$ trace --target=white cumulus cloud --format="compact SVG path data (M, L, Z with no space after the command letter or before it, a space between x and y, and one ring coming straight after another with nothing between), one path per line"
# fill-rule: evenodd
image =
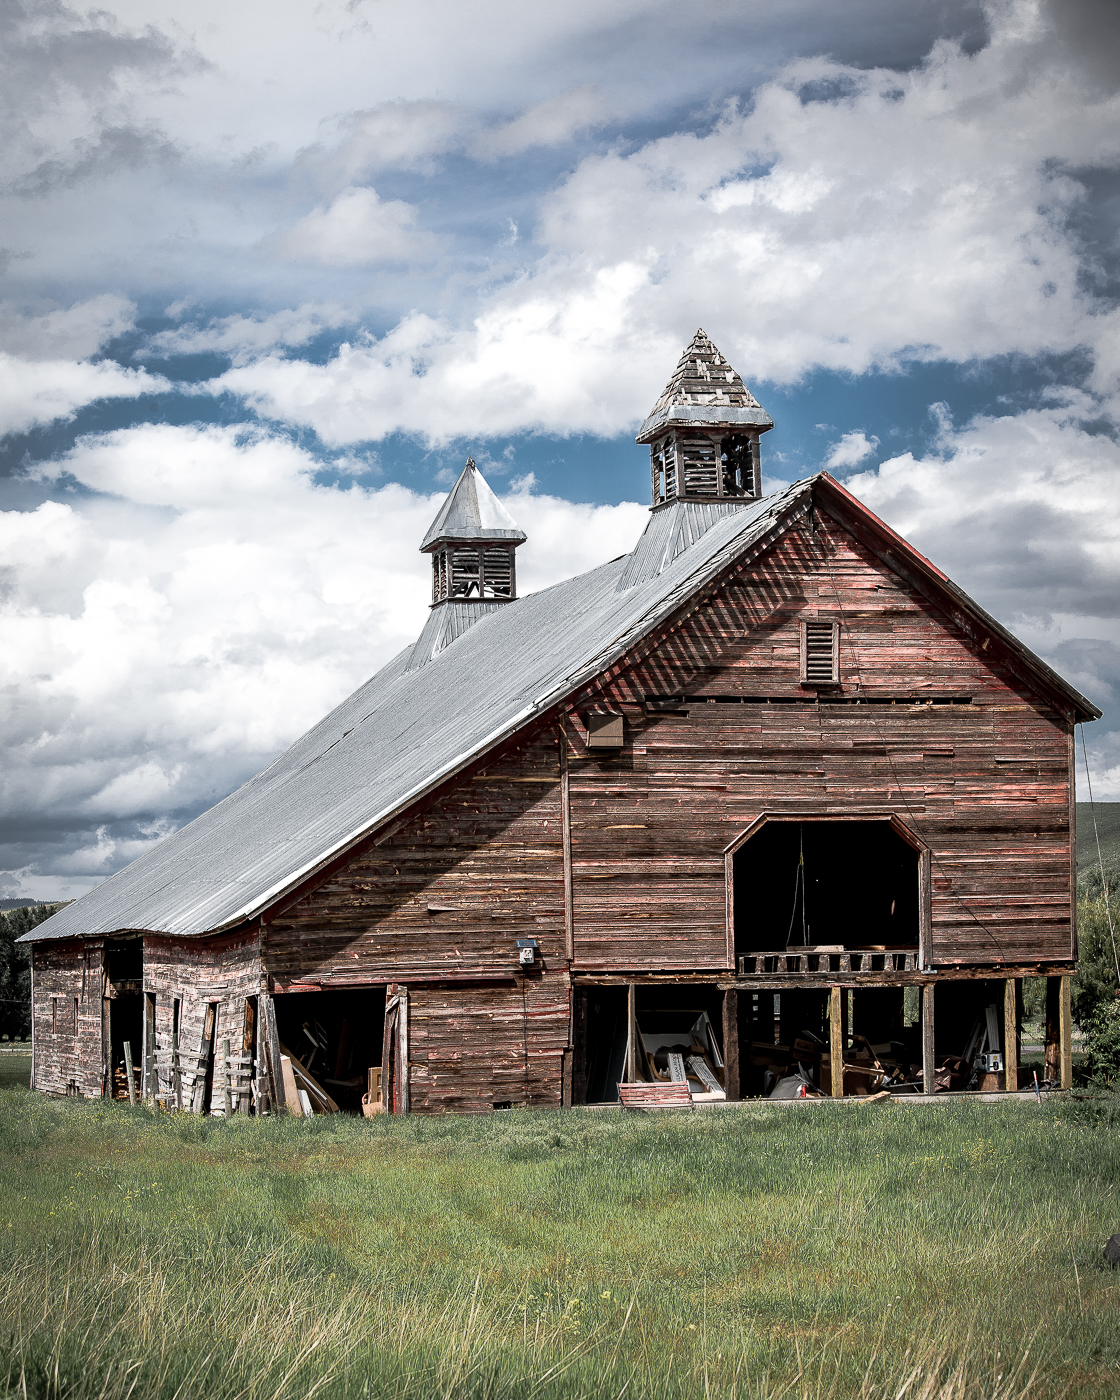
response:
M430 562L417 548L442 499L390 485L374 489L317 485L318 461L292 442L256 429L145 425L82 439L57 465L97 494L73 503L46 502L33 510L0 512L0 557L6 565L0 593L0 797L12 828L29 833L0 864L23 872L23 888L44 896L79 892L165 830L169 814L207 805L247 778L420 632L430 600ZM530 537L519 553L519 589L526 593L631 549L648 515L638 504L592 507L532 494L524 483L503 500Z
M445 245L443 239L416 227L418 211L415 206L399 200L381 200L374 188L349 186L340 193L329 206L319 206L297 221L292 227L268 239L268 246L282 258L338 268L422 262L438 255Z

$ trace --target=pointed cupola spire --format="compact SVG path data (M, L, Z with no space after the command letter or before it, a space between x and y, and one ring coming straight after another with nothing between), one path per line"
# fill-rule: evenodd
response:
M676 500L746 502L761 495L759 436L775 425L742 380L702 329L698 329L679 361L676 370L641 427L636 442L650 445L654 507Z
M470 457L424 538L420 551L432 554L433 572L433 606L444 602L465 601L505 602L516 599L515 549L527 538L494 494Z

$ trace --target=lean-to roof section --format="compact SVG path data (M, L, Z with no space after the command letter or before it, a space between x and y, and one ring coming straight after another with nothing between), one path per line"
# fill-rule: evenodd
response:
M197 936L256 917L326 864L544 711L573 694L629 652L818 491L850 509L984 627L995 630L1047 692L1057 692L1081 719L1100 713L838 485L822 475L726 513L676 555L662 540L657 550L644 550L636 579L630 555L501 607L478 621L420 669L410 669L411 647L399 655L249 783L27 935L29 940L88 936L130 930ZM661 539L657 511L648 528Z

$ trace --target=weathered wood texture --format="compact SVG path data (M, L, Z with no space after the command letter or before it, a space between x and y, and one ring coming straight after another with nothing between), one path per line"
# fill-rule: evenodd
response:
M412 1111L490 1112L496 1105L560 1107L562 1086L562 1057L568 1039L569 1001L566 979L562 975L524 976L515 985L423 986L410 988L410 1087Z
M564 870L558 737L553 720L507 744L381 840L356 853L307 895L264 925L264 964L277 990L318 983L340 986L423 979L519 977L517 938L537 938L546 973L564 966Z
M155 1053L157 1092L166 1095L172 1092L171 1052L176 998L179 1002L179 1045L183 1106L189 1108L200 1085L205 1084L208 1057L227 1037L241 1054L245 1028L247 999L258 995L261 984L259 934L255 932L205 939L176 939L149 935L144 938L144 990L155 995ZM201 1111L224 1110L222 1074L211 1072L210 1089ZM213 1003L217 1009L212 1036L205 1036L208 1007ZM251 1099L241 1095L238 1111L248 1111ZM239 1081L245 1087L247 1074ZM244 1072L251 1067L237 1066Z
M896 811L932 850L932 955L934 963L995 964L1071 957L1068 721L1029 692L997 652L970 638L959 624L827 516L800 520L768 551L714 591L639 661L624 667L584 696L585 707L619 708L627 718L627 748L616 758L585 748L577 703L570 731L568 758L576 969L672 969L727 966L724 848L765 811L789 815ZM840 619L840 686L836 694L808 692L800 684L801 621L816 617ZM649 696L684 696L688 714L649 714L642 703ZM902 696L916 696L913 704L850 704ZM925 703L953 696L961 703Z
M101 941L73 942L32 944L34 972L33 1012L35 1029L34 1078L32 1087L51 1094L71 1094L86 1097L100 1096L104 1089L103 1008L105 990Z

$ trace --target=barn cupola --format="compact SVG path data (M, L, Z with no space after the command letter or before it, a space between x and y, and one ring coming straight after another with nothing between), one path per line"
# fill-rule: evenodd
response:
M746 503L762 496L759 436L775 424L704 331L699 328L635 440L651 449L653 509L676 501Z
M515 551L527 538L494 494L469 456L466 465L429 529L420 548L432 556L433 574L432 605L458 601L510 602L516 598Z
M432 605L427 622L413 650L406 670L413 671L431 661L478 622L516 598L516 550L527 538L494 494L470 457L419 547L432 558Z

